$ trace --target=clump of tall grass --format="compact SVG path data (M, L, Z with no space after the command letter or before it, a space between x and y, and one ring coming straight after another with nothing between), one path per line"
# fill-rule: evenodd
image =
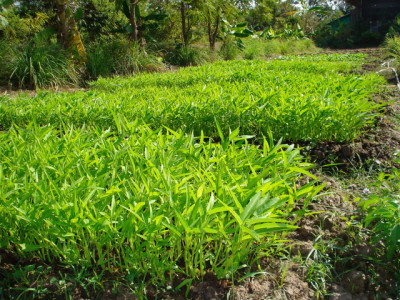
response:
M201 65L205 63L209 60L206 52L202 49L198 48L188 45L178 44L173 51L166 54L165 60L169 63L173 65L186 67L187 66L197 66Z
M63 50L60 46L48 39L38 34L35 38L25 43L16 44L7 40L0 41L0 53L1 57L0 66L1 70L0 79L3 83L15 88L26 88L31 89L52 87L59 86L69 86L78 84L79 80L79 72L67 51Z
M274 39L270 40L258 39L245 39L244 42L245 47L242 52L245 59L253 59L272 58L284 55L309 54L317 52L318 50L313 41L309 39Z
M62 86L77 85L79 80L79 75L77 70L68 53L55 44L48 45L36 44L29 45L18 51L12 61L12 71L9 79L12 85L21 88L40 88Z
M264 57L263 46L265 45L265 41L264 41L260 39L250 39L252 40L245 41L245 47L243 50L243 58L249 60L257 59L261 59Z
M9 85L10 84L9 80L10 75L12 72L12 63L14 58L17 53L17 51L16 46L12 43L6 40L0 40L0 58L1 56L0 63L0 85L5 86Z
M311 183L299 188L296 184L303 176L307 176L310 165L304 163L298 149L264 140L261 148L250 144L235 130L228 136L220 135L221 143L216 144L202 136L185 135L180 131L154 131L137 123L121 122L116 115L116 132L93 127L75 129L71 123L59 130L51 126L39 127L32 122L23 132L16 127L0 134L0 245L4 248L13 248L20 257L36 256L46 261L93 267L111 271L130 270L142 278L151 278L152 282L164 283L180 273L189 280L202 277L209 271L221 278L232 278L244 264L251 265L252 261L263 254L263 250L280 242L277 233L295 229L294 225L305 212L305 207L322 188Z
M271 57L283 55L302 54L307 54L314 53L318 51L318 49L315 45L312 40L308 39L274 39L272 40L268 40L264 42L264 55L267 57Z
M386 49L387 52L389 56L395 59L400 63L400 36L394 36L390 38L387 38L385 43Z
M123 75L134 74L142 72L155 72L163 70L164 66L161 59L150 53L147 53L136 44L131 44L125 40L112 39L111 41L103 40L99 42L91 44L88 48L88 61L86 64L86 68L90 78L95 79L99 77L105 77L113 75Z
M229 60L234 60L241 57L241 48L239 47L238 40L235 39L231 37L228 37L223 43L219 52L220 57L224 60L228 61Z

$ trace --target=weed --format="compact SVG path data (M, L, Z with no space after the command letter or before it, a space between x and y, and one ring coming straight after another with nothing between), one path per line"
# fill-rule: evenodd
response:
M29 44L31 45L26 46L21 50L17 51L15 56L11 61L11 67L12 71L9 79L11 83L19 88L39 88L70 85L77 85L79 78L78 73L69 57L69 55L56 44L47 44L35 43L34 41Z
M237 40L236 40L232 38L227 38L229 39L226 39L220 49L219 54L223 60L227 60L225 61L237 59L240 55L240 49L238 46Z
M400 38L399 36L395 36L391 38L388 38L385 43L386 49L387 53L388 51L389 56L395 59L400 63Z
M91 45L88 50L88 61L86 65L86 68L89 74L89 78L96 79L99 77L107 77L113 75L121 75L134 74L142 72L154 72L162 70L164 66L160 59L153 55L145 53L137 44L130 45L127 41L121 40L114 40L112 41L101 41L98 43Z
M179 43L174 51L166 56L166 61L174 65L183 66L196 66L204 64L207 60L206 54L203 50L193 47L186 45L180 45Z
M363 221L366 227L371 227L372 231L372 242L377 243L384 240L387 251L387 255L388 259L392 259L396 254L396 258L400 253L400 198L399 194L400 188L400 172L394 169L393 174L389 175L381 173L378 178L379 181L378 186L379 190L382 195L371 195L368 200L363 201L359 204L361 208L365 210L366 214Z

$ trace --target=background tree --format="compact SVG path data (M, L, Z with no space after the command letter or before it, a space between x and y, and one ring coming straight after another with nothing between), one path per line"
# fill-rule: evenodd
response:
M207 33L209 45L210 50L215 51L216 42L219 32L221 25L221 19L225 16L230 15L234 9L231 1L221 0L204 0L202 4L203 13L206 23Z
M60 44L66 49L72 51L76 51L79 61L82 62L86 61L87 57L85 49L76 23L74 11L73 4L77 5L79 3L73 3L68 0L48 0L52 6L56 15L57 33L57 38Z
M181 28L182 40L184 45L188 45L192 34L191 32L193 24L194 12L195 7L196 3L196 0L181 0L180 3L180 10L181 24Z
M141 0L115 0L116 9L123 12L126 17L127 17L129 21L128 32L130 32L130 37L131 41L136 42L138 42L139 38L139 31L138 31L140 19L140 9L139 4Z

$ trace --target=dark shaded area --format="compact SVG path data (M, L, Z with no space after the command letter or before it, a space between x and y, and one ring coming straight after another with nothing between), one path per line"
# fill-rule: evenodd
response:
M329 23L318 32L315 39L318 46L323 47L328 47L338 49L362 47L368 47L379 46L385 39L387 35L397 31L399 26L398 17L400 13L400 2L392 0L365 0L363 1L349 1L355 8L348 14L340 18Z

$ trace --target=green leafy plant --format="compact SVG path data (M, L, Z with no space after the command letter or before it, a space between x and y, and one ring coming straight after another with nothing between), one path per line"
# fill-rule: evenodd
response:
M188 133L192 132L199 136L202 130L207 137L219 138L219 133L214 121L217 120L225 136L233 128L238 128L245 134L261 138L271 132L274 136L291 142L304 141L348 141L356 138L375 117L380 106L369 100L371 94L378 90L384 79L375 74L366 75L338 74L338 70L353 70L361 65L362 58L343 55L325 56L292 57L267 62L258 60L220 62L210 65L181 69L174 73L142 74L126 78L101 79L91 84L93 91L70 94L42 93L33 98L20 97L15 99L2 101L0 121L5 130L14 124L25 127L27 123L35 120L38 124L52 124L59 127L66 122L81 126L93 125L102 129L115 128L114 116L117 112L129 119L138 119L155 129L167 127L176 130L181 129Z
M388 38L385 43L386 48L386 52L387 50L389 56L395 59L400 63L400 36L395 36L391 38Z
M221 143L214 143L203 136L186 135L180 131L153 131L137 122L130 123L115 115L117 131L104 131L95 127L76 129L70 124L58 130L51 126L39 127L33 123L25 130L21 131L16 127L1 133L0 154L0 246L8 248L13 247L20 257L29 257L33 254L43 260L79 266L87 266L112 271L116 268L135 271L143 278L149 275L153 282L164 282L177 274L183 274L187 278L200 278L210 271L220 278L232 277L252 257L257 257L259 249L265 243L274 243L276 233L295 229L294 223L305 213L305 209L293 211L300 201L305 207L321 189L311 184L301 187L295 185L303 176L313 176L306 171L311 165L304 163L299 151L292 146L271 143L264 138L262 147L251 145L235 130L228 136L220 136Z
M0 13L2 13L7 12L7 11L11 5L16 1L12 0L0 0ZM6 17L2 15L0 15L0 27L4 27L8 25L9 23Z
M4 40L0 40L0 57L2 58L0 61L0 84L6 87L9 83L9 77L12 72L12 64L13 60L17 54L17 48L15 44L11 43L11 41Z
M228 37L224 42L220 49L219 54L224 60L232 60L237 59L240 55L241 50L239 45L241 45L239 41L241 41L231 37Z
M386 38L389 39L396 37L399 37L400 33L400 13L396 18L395 23L390 26L386 35Z
M33 41L28 45L20 47L11 61L11 73L9 80L12 85L21 88L39 88L72 85L76 85L79 80L78 72L69 56L67 52L62 49L56 44L46 44L39 42Z
M196 66L201 65L207 62L207 57L205 52L201 49L196 48L192 46L181 44L177 44L174 51L167 54L165 60L169 63L173 65L182 66Z
M86 64L86 68L90 79L96 79L99 77L107 77L113 75L123 75L134 74L142 72L155 72L163 70L164 66L161 59L149 53L144 52L137 44L130 45L129 41L123 40L102 40L99 42L91 45L88 49L88 61Z
M379 191L384 193L381 195L372 195L366 200L360 203L359 206L364 210L366 214L363 220L364 225L372 229L372 243L378 243L383 241L387 250L387 255L388 259L393 259L393 257L400 254L400 173L398 170L394 170L393 174L380 174L378 178L379 182Z

